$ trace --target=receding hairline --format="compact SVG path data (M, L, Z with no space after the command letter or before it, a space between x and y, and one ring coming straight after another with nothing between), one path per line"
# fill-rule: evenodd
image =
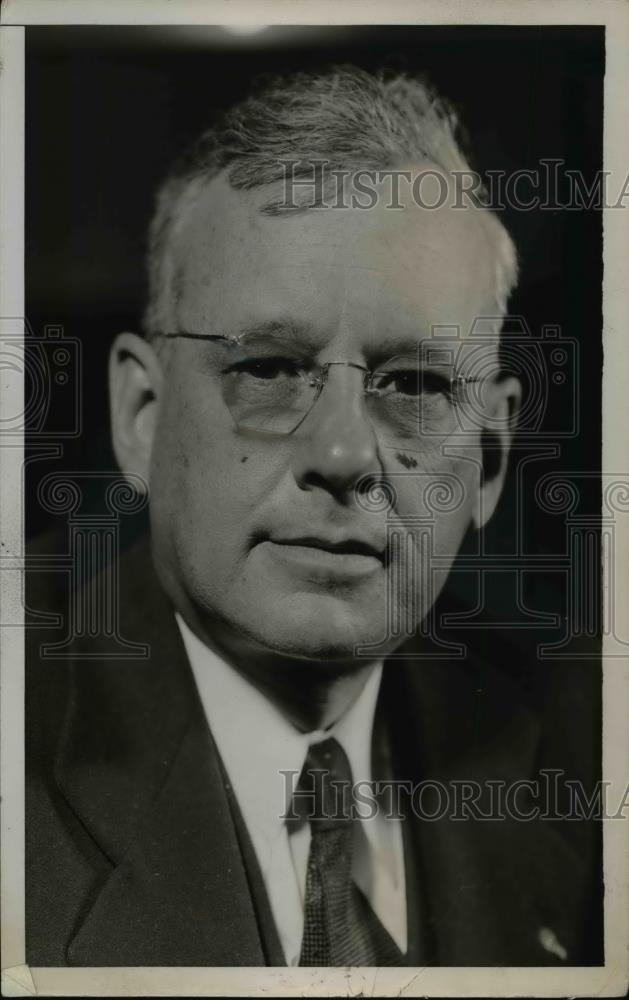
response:
M302 219L312 212L319 216L331 212L368 213L374 209L322 207L313 207L306 203L288 211L267 211L268 207L277 205L277 194L282 182L275 182L255 188L241 189L232 187L227 169L210 177L198 176L189 179L182 187L177 201L174 206L175 215L169 228L167 243L162 249L164 264L168 263L170 274L170 285L173 297L173 311L176 312L184 290L186 257L182 247L188 225L198 208L200 200L209 193L220 198L219 184L226 183L234 194L248 200L255 213L281 225ZM471 203L462 208L452 210L461 213L472 211L479 222L479 233L486 241L488 255L496 255L496 238L502 236L503 229L498 219L484 205ZM412 166L406 162L398 167L385 169L410 171L414 175L424 171L433 173L437 171L447 179L449 185L457 182L456 176L442 169L429 161ZM394 218L399 217L401 212L409 212L415 208L418 213L435 211L412 203L398 209L384 209L394 213ZM488 294L493 297L495 290L493 286Z
M458 119L448 103L423 81L403 74L369 73L354 67L340 66L315 74L298 73L288 78L273 80L262 92L246 99L220 117L215 127L207 130L180 160L159 191L149 240L149 297L144 326L149 337L172 313L180 279L172 251L187 214L204 188L223 173L234 190L263 189L282 179L282 160L288 158L305 165L298 178L313 160L326 160L330 170L339 169L355 174L362 170L395 170L410 162L434 164L443 175L470 169L457 137ZM487 209L482 214L488 220L485 229L495 264L495 297L497 311L506 312L506 298L517 281L517 259L514 245L501 220Z

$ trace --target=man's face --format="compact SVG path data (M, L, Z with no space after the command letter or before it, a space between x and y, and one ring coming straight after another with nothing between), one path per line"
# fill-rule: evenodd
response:
M223 626L252 646L307 658L350 658L356 646L382 643L382 653L396 646L411 622L416 626L434 601L469 524L479 488L479 435L468 437L458 458L445 453L444 440L435 434L396 447L379 439L364 402L361 372L347 367L331 367L327 385L297 430L282 437L262 437L236 426L215 373L215 346L199 340L179 339L166 342L165 373L150 464L151 513L154 549L159 572L177 605L191 607L208 632ZM491 299L493 259L478 210L391 208L310 210L281 218L260 213L270 190L235 191L220 177L207 186L180 227L176 251L181 273L176 329L201 334L237 335L244 329L272 323L283 339L292 338L317 363L347 361L372 368L389 356L411 351L438 325L458 326L464 333ZM430 484L457 482L458 500L450 511L430 511ZM389 506L355 489L370 474L393 485L395 500Z

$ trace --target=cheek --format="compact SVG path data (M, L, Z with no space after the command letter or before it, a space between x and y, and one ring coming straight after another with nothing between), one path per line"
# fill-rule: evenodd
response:
M200 470L199 456L203 454L198 423L192 419L193 411L182 395L172 392L167 394L161 405L151 458L151 487L153 503L165 507L174 514L180 507L185 496L189 480L197 475Z
M474 449L466 450L465 457L452 458L443 454L440 448L435 454L398 451L395 456L399 471L392 474L396 497L395 507L388 519L392 529L415 536L423 560L429 550L442 555L456 555L474 513L480 479L480 454Z
M216 455L216 443L209 432L208 421L203 419L198 403L184 384L178 386L174 378L162 400L151 459L151 516L154 534L159 542L168 537L177 549L188 548L195 538L202 544L204 522L215 506L215 498L212 494L213 476L211 470L220 465Z
M460 510L464 513L468 506L474 502L481 479L481 451L478 443L466 443L464 448L457 449L456 444L442 439L432 444L428 441L422 449L400 448L390 450L384 475L388 476L394 492L395 501L393 515L399 514L403 517L438 515L445 512L454 513Z
M213 411L206 399L196 399L188 387L188 392L170 393L160 413L151 468L152 501L155 527L174 539L178 549L185 549L192 560L199 554L204 559L229 551L238 559L238 550L246 547L254 513L281 473L281 462L273 461L270 453L236 433L230 417L215 407ZM281 461L278 448L273 454Z
M398 607L397 614L404 615L408 630L415 630L434 604L444 585L472 518L478 482L478 467L475 461L442 458L438 472L434 463L413 453L416 467L408 469L406 461L396 488L398 501L388 520L390 562L387 576L388 608Z

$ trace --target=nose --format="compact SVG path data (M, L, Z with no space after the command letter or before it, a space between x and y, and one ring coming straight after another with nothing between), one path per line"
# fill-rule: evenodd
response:
M298 485L305 490L321 487L336 495L341 495L351 491L362 476L381 472L376 435L365 406L362 371L349 366L332 364L328 369L327 380L316 402L297 432L293 461L293 471Z

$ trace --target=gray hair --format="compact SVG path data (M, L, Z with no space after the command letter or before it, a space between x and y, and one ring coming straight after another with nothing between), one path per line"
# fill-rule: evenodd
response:
M423 81L403 74L370 73L351 66L338 66L322 72L274 78L259 91L221 115L213 127L205 131L177 163L158 191L154 216L149 231L148 260L149 295L143 326L148 337L173 327L175 307L181 283L172 248L179 223L207 183L224 170L232 188L245 190L268 185L285 177L285 160L299 161L293 178L312 171L312 163L326 162L328 171L389 170L410 162L429 161L447 173L471 171L459 145L459 122L454 110ZM485 193L480 186L470 198L482 211L495 255L495 286L493 306L498 318L505 315L507 299L517 281L517 258L513 241L498 217L485 208Z

